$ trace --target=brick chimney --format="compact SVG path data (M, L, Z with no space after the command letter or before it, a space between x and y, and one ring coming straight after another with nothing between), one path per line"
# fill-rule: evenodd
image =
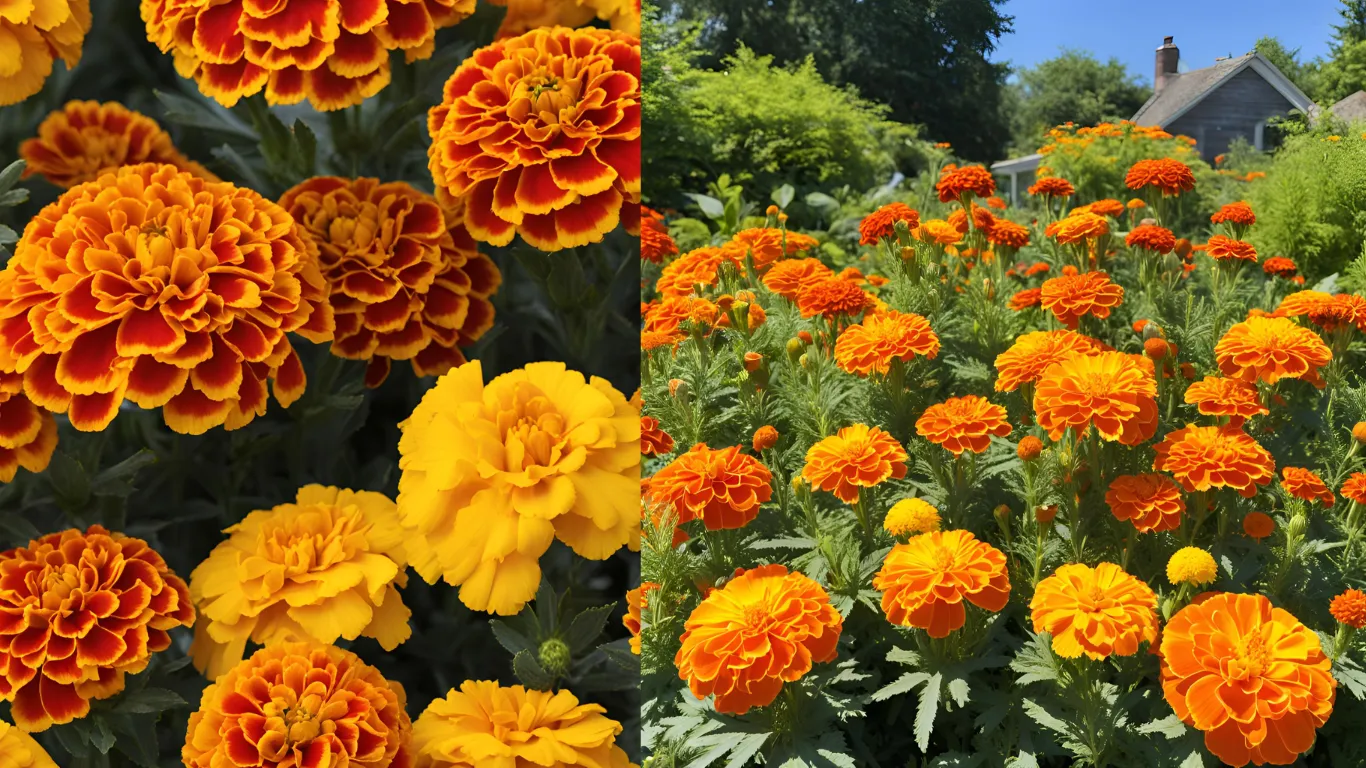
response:
M1156 49L1154 84L1154 92L1160 91L1163 87L1167 78L1178 74L1179 56L1179 49L1173 42L1173 36L1166 36L1163 45Z

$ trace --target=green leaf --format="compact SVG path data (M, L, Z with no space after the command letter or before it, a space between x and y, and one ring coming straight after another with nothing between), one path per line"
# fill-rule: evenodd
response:
M3 171L0 171L0 193L6 192L13 188L15 184L19 181L26 166L25 160L16 160L5 167Z
M790 184L783 184L771 193L771 200L781 209L786 209L791 203L795 196L795 188Z
M298 149L297 156L298 164L303 176L314 176L316 167L316 157L318 144L317 137L309 126L301 119L296 119L292 127L293 145Z
M906 694L930 679L930 675L922 672L907 672L895 681L880 689L872 695L872 701L883 701L898 695Z
M949 694L957 705L961 707L966 705L969 701L970 689L968 681L962 677L954 677L948 681L947 688Z
M173 691L157 688L146 688L136 691L131 691L118 698L114 704L114 711L119 713L138 714L159 713L168 710L189 707L188 703L180 696Z
M701 210L704 215L713 220L719 220L724 218L726 214L725 204L714 197L697 193L687 193L686 196L693 200Z
M564 640L569 646L572 652L576 654L588 647L601 635L609 616L618 604L614 602L606 605L591 607L579 613L571 622L564 635Z
M47 471L47 475L55 494L63 503L64 508L70 509L84 506L91 494L90 479L85 469L76 459L66 452L59 450L54 453Z
M15 244L19 239L19 235L11 228L0 223L0 246Z
M253 143L259 142L260 138L252 128L228 110L202 97L192 98L162 91L153 92L164 108L165 119L169 122L210 131L236 139Z
M1169 740L1182 737L1188 732L1185 725L1174 713L1164 718L1138 726L1136 730L1141 734L1160 734Z
M4 542L16 546L21 546L40 537L42 533L28 520L16 512L0 512L0 534L4 534Z
M103 717L96 715L76 721L76 726L81 732L84 739L101 755L107 755L116 742L116 737Z
M517 631L513 629L505 622L501 620L495 619L489 622L492 633L499 644L510 653L514 655L523 651L530 651L536 649L536 642Z
M935 673L921 689L918 707L914 723L914 731L916 742L922 753L927 752L931 733L939 705L942 677L941 673Z
M548 690L553 686L555 678L541 667L533 652L525 649L514 656L513 665L514 672L525 686L539 690Z
M132 482L141 469L156 463L157 459L155 452L144 448L118 463L98 473L90 484L93 495L127 497L133 490Z
M839 209L840 203L834 198L827 194L819 192L812 192L807 195L805 200L808 205L818 210L827 215Z
M158 768L158 746L156 730L156 719L147 717L133 717L114 714L109 714L107 718L117 737L115 749L143 768Z
M30 197L30 191L23 187L9 190L0 194L0 207L13 207L28 201Z

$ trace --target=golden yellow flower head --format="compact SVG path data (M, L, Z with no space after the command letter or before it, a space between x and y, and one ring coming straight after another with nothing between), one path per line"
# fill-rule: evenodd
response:
M52 71L55 60L60 57L70 70L81 60L84 39L92 24L90 0L31 0L12 2L0 2L0 107L16 104L39 92Z
M59 768L43 748L31 736L8 723L0 721L0 768Z
M1174 553L1168 562L1166 570L1168 580L1173 584L1188 584L1196 586L1212 583L1217 577L1218 569L1212 556L1206 551L1197 547L1187 546Z
M941 519L938 510L922 498L907 498L896 502L887 513L882 527L894 536L912 535L932 532L940 530Z
M383 494L310 485L300 489L295 502L252 513L225 532L230 534L191 575L190 593L202 610L192 650L196 666L214 680L242 660L248 639L260 645L309 640L326 645L363 636L373 637L389 651L410 637L409 612L396 589L406 583L406 559L396 505Z
M541 362L498 376L485 385L479 361L464 364L443 375L401 426L398 512L406 530L408 560L429 584L442 577L448 584L461 586L460 598L469 609L514 615L533 597L540 580L539 558L557 537L585 559L605 560L624 545L639 546L640 417L621 392L599 377L589 379L557 362Z

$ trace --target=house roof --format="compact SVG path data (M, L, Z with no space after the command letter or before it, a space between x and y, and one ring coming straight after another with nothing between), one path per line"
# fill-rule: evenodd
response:
M1042 155L1038 153L996 162L991 165L991 171L996 174L1003 175L1010 175L1027 171L1035 171L1041 163Z
M1346 122L1352 122L1366 120L1366 91L1359 90L1332 105L1331 110L1335 117Z
M1313 110L1313 102L1268 60L1255 52L1217 62L1213 66L1166 77L1164 83L1133 117L1133 121L1139 125L1165 127L1187 112L1225 82L1246 69L1252 69L1262 76L1296 108L1308 112Z

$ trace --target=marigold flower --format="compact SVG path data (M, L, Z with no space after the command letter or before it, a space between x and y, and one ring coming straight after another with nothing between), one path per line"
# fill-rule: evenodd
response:
M1361 444L1366 445L1366 421L1359 421L1352 426L1351 434L1354 440Z
M638 546L640 439L639 414L623 395L602 378L586 378L557 362L536 362L497 377L485 384L480 363L474 360L442 376L400 426L398 514L404 527L409 564L430 584L441 578L460 589L460 598L469 609L514 615L533 597L540 581L539 559L556 537L586 559L604 560L627 544Z
M1075 330L1082 316L1089 315L1102 319L1109 317L1111 310L1123 302L1124 288L1110 281L1108 274L1104 272L1088 272L1080 274L1061 276L1044 281L1041 293L1041 307L1050 311L1068 328Z
M674 439L660 428L658 420L649 416L641 416L641 453L646 456L660 456L670 454L674 449Z
M1026 191L1032 196L1059 197L1065 198L1075 194L1075 188L1071 183L1064 179L1056 177L1044 177L1039 179Z
M1132 356L1119 352L1102 352L1094 355L1078 355L1049 366L1038 380L1033 402L1037 422L1056 442L1070 427L1079 437L1093 427L1103 439L1133 446L1150 439L1155 433L1159 417L1156 401L1156 381L1151 368L1138 364Z
M735 258L738 264L743 264L746 256L750 257L756 270L761 272L780 260L817 247L819 243L814 238L800 233L774 228L750 228L737 233L721 248Z
M23 392L23 377L18 374L0 373L0 482L8 483L13 480L20 466L32 472L40 472L46 469L56 448L58 437L56 421L51 413L33 404Z
M641 259L655 263L661 263L670 257L678 255L679 249L676 243L667 231L656 227L644 226L641 232Z
M1316 728L1322 725L1332 712L1336 685L1316 634L1283 609L1273 608L1269 599L1261 595L1220 593L1204 595L1176 613L1163 630L1160 655L1163 693L1179 719L1205 733L1205 747L1227 765L1265 764L1288 765L1313 744Z
M1215 345L1216 364L1225 376L1249 382L1260 380L1268 384L1274 384L1284 378L1298 378L1322 387L1318 369L1332 361L1332 352L1317 334L1285 317L1250 317L1244 321L1233 325Z
M155 121L116 102L70 101L61 109L50 114L39 127L37 137L26 140L20 146L20 155L27 163L22 177L42 175L51 183L66 190L125 165L135 165L147 162L173 165L193 175L212 181L218 181L217 177L176 150L169 135Z
M501 273L490 259L479 253L463 224L463 206L456 204L444 211L436 199L400 182L383 184L372 178L312 177L286 192L279 201L318 247L320 266L328 283L337 330L330 351L342 358L369 361L365 384L375 388L387 378L391 359L409 360L416 376L435 376L467 361L460 349L479 339L494 323L494 308L489 298L501 284Z
M972 228L988 234L993 230L997 220L989 209L971 203L972 215ZM952 211L947 220L959 233L966 233L969 229L967 215L963 209L959 208Z
M836 277L832 277L806 286L797 294L796 302L803 317L808 318L819 315L832 320L841 315L855 317L875 304L873 298L854 282Z
M1184 403L1196 405L1199 413L1219 417L1228 417L1230 425L1241 426L1246 419L1259 415L1267 415L1271 412L1261 402L1255 385L1239 379L1207 376L1203 379L1189 386L1184 394Z
M1094 568L1078 563L1064 565L1039 583L1030 604L1034 632L1050 632L1053 652L1064 658L1077 658L1084 654L1096 660L1115 655L1127 656L1137 653L1140 641L1157 642L1158 626L1155 612L1156 596L1147 584L1127 573L1114 563L1102 562Z
M1240 260L1257 262L1257 253L1255 248L1252 244L1245 241L1233 239L1222 235L1215 235L1210 237L1206 245L1206 251L1210 257L1220 261Z
M807 288L835 276L833 270L817 259L812 258L782 260L775 264L764 274L762 281L769 290L789 300L795 301L798 295Z
M1017 338L1010 348L998 355L994 362L998 375L994 390L1005 392L1017 390L1021 385L1036 382L1052 364L1070 359L1075 356L1090 354L1097 350L1095 341L1074 331L1060 330L1056 331L1037 331L1024 334Z
M1041 288L1027 288L1019 291L1012 295L1008 302L1008 308L1017 312L1033 307L1040 306L1042 294Z
M1166 358L1175 348L1162 338L1150 338L1145 340L1143 345L1144 351L1144 356L1153 361L1160 361Z
M692 295L698 286L712 286L717 283L722 265L726 263L732 264L738 272L743 272L743 266L735 252L728 252L716 247L707 246L683 254L664 267L656 284L656 292L662 297L682 297Z
M670 296L651 306L644 314L644 330L663 333L679 333L682 322L689 322L708 328L715 325L720 314L720 309L708 299Z
M352 765L367 768L400 768L411 765L410 737L411 727L402 687L389 681L351 652L332 646L302 642L275 644L259 650L204 689L198 710L191 716L181 755L186 768L211 768L221 765L323 767L331 765Z
M1344 327L1353 327L1366 333L1366 298L1353 294L1340 294L1332 295L1318 291L1306 290L1291 294L1283 300L1272 315L1292 317L1305 316L1314 324L1330 333Z
M1344 482L1339 492L1343 497L1359 504L1366 505L1366 473L1360 472L1354 472Z
M908 455L896 439L879 428L855 423L813 444L806 453L802 476L815 489L831 492L845 503L853 504L858 500L860 488L876 486L890 479L901 479L906 475Z
M1357 589L1348 589L1333 598L1330 604L1330 613L1335 620L1354 629L1366 628L1366 594Z
M772 425L762 425L754 433L752 437L752 448L756 453L760 453L773 447L777 444L779 437L778 431Z
M1023 461L1032 461L1040 456L1044 447L1042 441L1038 438L1032 435L1026 435L1019 443L1017 447L1017 456Z
M442 102L429 112L429 166L438 188L467 201L466 226L475 240L506 246L517 233L533 247L550 252L597 242L623 222L628 232L639 233L639 205L641 193L640 138L640 47L637 38L607 30L552 27L497 41L472 53L447 81Z
M1055 238L1060 245L1064 245L1101 237L1109 233L1109 221L1104 217L1084 210L1072 214L1048 226L1045 230L1046 235Z
M1140 225L1129 232L1125 239L1126 245L1131 248L1139 248L1160 254L1170 253L1174 249L1176 241L1175 235L1167 228L1155 225Z
M1037 522L1044 525L1050 524L1055 520L1058 509L1056 504L1047 506L1040 506L1035 509L1035 516Z
M661 588L659 584L646 581L638 587L627 592L626 597L628 607L627 612L622 619L623 624L631 635L630 643L633 654L641 655L641 635L643 619L643 612L648 606L648 592Z
M1288 258L1280 256L1274 256L1263 262L1263 270L1266 275L1288 278L1294 277L1297 271L1297 267L1294 261Z
M1283 467L1280 486L1290 495L1310 503L1318 501L1326 507L1332 506L1336 500L1332 492L1327 488L1318 474L1306 468L1294 467Z
M1243 520L1242 525L1245 534L1251 538L1258 540L1268 537L1274 531L1275 525L1274 519L1265 513L1253 511L1246 514Z
M1182 515L1187 511L1180 487L1171 479L1162 474L1119 475L1110 484L1104 498L1116 520L1130 521L1138 532L1145 533L1173 530L1179 527Z
M188 587L143 540L112 533L97 524L84 532L74 529L38 538L27 545L0 554L0 642L0 700L11 702L11 715L17 727L32 733L87 716L91 700L107 699L123 691L125 675L144 671L152 654L170 647L169 630L194 624L195 613Z
M1183 192L1191 191L1195 185L1194 175L1190 167L1179 161L1171 158L1143 159L1135 163L1126 174L1125 183L1128 188L1136 190L1151 186L1159 190L1165 195L1178 195Z
M1269 484L1274 476L1275 462L1270 453L1240 428L1231 425L1215 426L1199 426L1189 423L1185 428L1171 432L1155 447L1156 455L1152 469L1171 473L1186 491L1206 491L1212 488L1225 487L1236 489L1246 499L1256 495L1256 486Z
M990 444L990 436L1007 437L1013 430L1006 420L1007 414L1004 408L976 395L967 395L962 397L950 398L942 403L931 405L916 422L916 430L919 435L959 456L965 450L975 453L983 453Z
M852 325L842 331L836 342L834 354L837 365L846 372L865 377L874 374L886 374L894 360L912 361L916 356L932 359L936 358L940 349L940 341L927 320L920 315L890 311L866 317L861 323Z
M995 193L995 180L990 171L980 165L953 168L945 166L936 185L940 202L946 203L961 200L967 193L982 198L988 198Z
M1211 222L1216 224L1228 223L1245 227L1249 227L1256 223L1256 217L1250 205L1244 201L1239 201L1225 204L1221 209L1211 216Z
M771 471L757 459L741 452L739 445L713 450L704 443L699 443L655 474L651 480L651 497L656 503L672 505L680 525L696 519L700 519L708 530L733 529L745 526L757 516L761 505L772 497Z
M896 537L940 531L941 518L937 509L922 498L905 498L893 504L884 518L883 527L887 532Z
M1073 213L1080 211L1088 212L1096 215L1117 218L1121 217L1126 211L1126 207L1124 203L1114 199L1101 199L1088 204L1078 209L1074 209Z
M830 604L828 595L821 586L800 572L789 572L784 565L772 564L745 571L709 594L687 619L675 663L681 680L687 681L692 694L700 699L713 694L716 712L739 715L774 702L784 682L795 682L811 670L812 664L834 660L843 623L840 614Z
M55 60L60 58L70 71L81 60L84 39L92 24L89 0L66 0L66 2L47 2L7 3L3 15L5 40L4 65L0 70L0 107L17 104L40 91L52 71Z
M896 545L885 557L883 566L873 579L873 588L882 592L881 606L890 623L921 628L934 638L944 638L965 624L965 600L987 611L998 612L1007 604L1011 588L1004 554L967 531L959 530L943 531L933 530Z
M1007 219L1001 218L995 220L994 225L987 230L987 241L998 248L1020 249L1028 245L1030 233L1028 228Z
M40 744L29 735L18 728L0 720L0 768L59 768Z
M1135 197L1127 201L1126 206L1130 211L1142 209L1147 207L1146 202L1141 199Z
M1180 549L1171 556L1166 567L1167 580L1174 585L1185 584L1196 586L1212 583L1217 577L1218 569L1213 557L1206 551L1197 547L1188 546Z
M914 230L921 224L918 212L901 202L894 202L883 206L862 219L859 225L860 245L876 245L881 239L895 239L895 222L904 221L909 229Z
M913 235L925 243L948 246L953 245L962 238L962 232L948 221L936 219L923 222L920 227L913 231Z
M591 23L594 18L609 22L611 28L638 37L640 36L641 11L639 3L632 0L489 0L495 5L506 6L508 10L496 36L500 38L520 35L532 29L557 26L581 27Z
M67 415L78 430L100 431L112 421L124 399L144 408L162 407L165 423L176 432L198 435L218 425L235 430L265 413L269 380L276 400L286 408L304 392L305 373L286 332L293 331L317 343L332 338L333 318L314 252L287 211L252 191L196 178L169 165L127 166L67 192L32 219L0 279L0 371L24 373L24 392L36 406ZM106 258L71 259L67 255L88 249Z

